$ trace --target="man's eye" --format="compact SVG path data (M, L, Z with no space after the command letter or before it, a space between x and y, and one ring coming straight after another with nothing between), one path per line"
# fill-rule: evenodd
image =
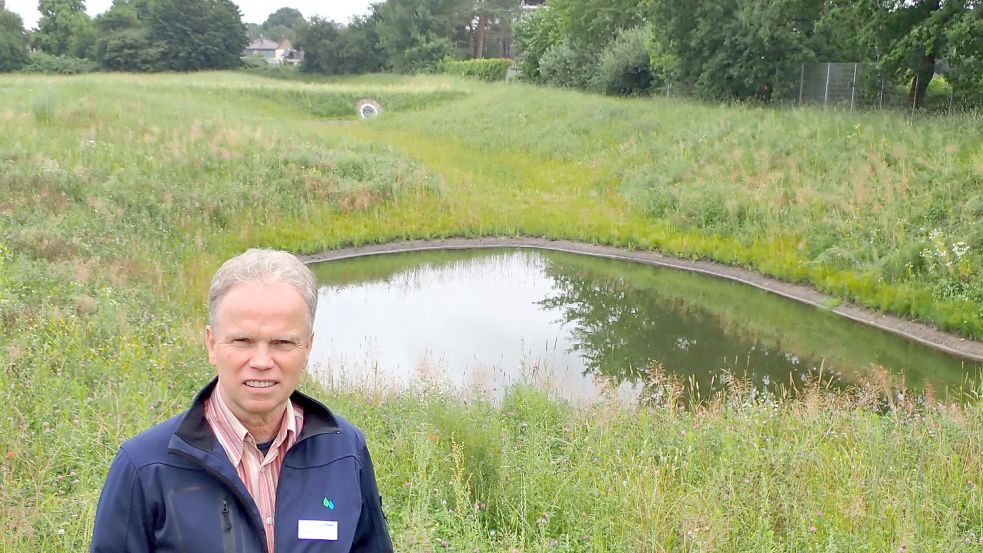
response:
M273 342L274 347L285 348L289 348L293 346L295 344L291 341L287 340L278 340Z
M230 341L233 345L242 346L248 345L252 342L247 338L234 338Z

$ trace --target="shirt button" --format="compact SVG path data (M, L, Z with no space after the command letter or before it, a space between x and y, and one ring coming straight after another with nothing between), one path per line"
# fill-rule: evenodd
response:
M273 519L271 516L267 516L269 517L266 517L266 524L271 525L273 524Z

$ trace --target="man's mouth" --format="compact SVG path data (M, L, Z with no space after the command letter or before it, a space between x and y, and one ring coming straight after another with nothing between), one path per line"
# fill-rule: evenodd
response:
M245 385L249 387L256 388L267 388L272 386L277 383L274 381L272 381L248 380L250 381L245 381Z

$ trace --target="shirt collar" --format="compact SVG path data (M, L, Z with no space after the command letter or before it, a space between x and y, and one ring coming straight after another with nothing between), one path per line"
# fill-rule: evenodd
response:
M216 422L220 425L227 435L231 434L235 439L231 440L232 450L227 452L234 458L230 459L233 465L238 465L242 458L244 446L247 439L255 446L257 442L238 418L234 415L222 396L220 386L215 386L214 391L209 399L215 414ZM295 407L292 401L288 400L277 432L269 451L276 451L285 440L289 444L297 439L297 425Z
M217 377L213 377L209 383L202 388L194 398L188 411L182 415L177 427L169 444L170 450L183 450L187 447L206 452L211 452L216 444L216 436L210 421L211 415L206 415L206 411L210 410L210 399L217 384ZM320 402L296 390L289 396L296 413L302 413L304 424L298 426L297 440L326 433L335 434L341 433L339 419Z

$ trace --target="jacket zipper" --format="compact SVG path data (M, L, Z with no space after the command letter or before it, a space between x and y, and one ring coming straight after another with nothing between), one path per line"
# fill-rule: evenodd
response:
M174 453L189 460L216 478L230 488L243 504L247 504L234 487L224 476L195 457L187 452L177 449L169 449ZM267 547L263 523L254 518L255 521L260 523L256 526L260 530L258 538L262 546L262 551L266 551ZM223 539L227 539L232 540L231 531L227 534L223 532ZM223 504L227 509L228 505L228 500L223 497ZM227 545L227 551L234 553L234 549L228 549ZM231 513L229 515L231 519Z
M228 486L232 487L224 476L202 462L194 456L180 449L172 448L171 451L201 467L207 472L222 481ZM233 547L233 537L231 533L231 515L228 510L228 500L223 498L223 507L222 512L223 516L227 522L225 526L230 530L222 533L225 541L225 548L227 552L235 553ZM280 487L277 486L276 496L274 500L275 510L274 519L274 528L276 528L277 520L280 511L279 507L280 503ZM268 548L266 536L264 529L263 521L259 521L260 535L260 539L263 546L262 549L264 551ZM293 451L298 444L314 436L306 436L294 443L283 460ZM341 430L331 430L323 433L336 434L341 434ZM238 496L238 492L233 487L233 491ZM280 549L275 544L276 550Z
M226 553L235 553L234 544L234 537L232 533L232 521L227 498L223 498L221 510L223 521L223 537L224 549Z

